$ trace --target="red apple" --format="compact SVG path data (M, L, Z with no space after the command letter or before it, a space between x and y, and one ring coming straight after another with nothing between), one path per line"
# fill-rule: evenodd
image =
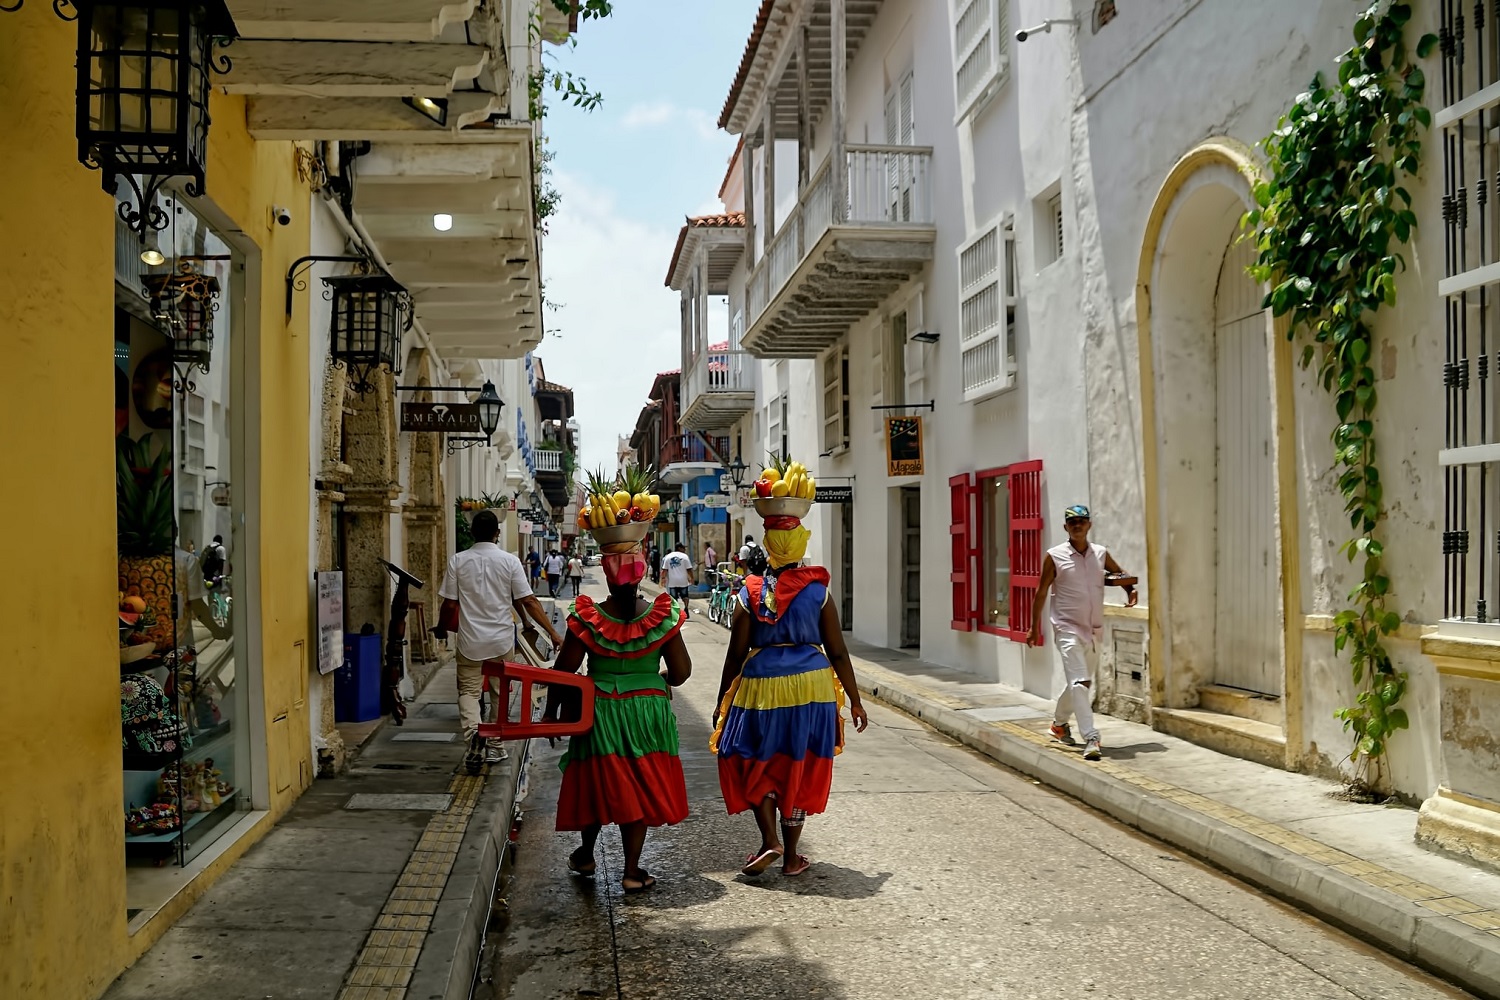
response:
M769 480L760 479L755 482L755 491L757 496L763 498L768 498L772 496L772 484Z

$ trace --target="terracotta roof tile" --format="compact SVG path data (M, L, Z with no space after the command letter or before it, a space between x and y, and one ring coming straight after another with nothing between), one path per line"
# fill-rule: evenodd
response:
M690 230L694 228L727 228L744 227L746 223L746 214L741 212L689 217L680 231L670 261L664 285L670 287Z
M763 0L753 25L752 30L729 94L718 121L718 127L727 129L729 120L738 101L763 36L776 0Z
M709 353L721 353L729 351L729 343L727 340L722 342L712 344L711 343L707 349Z

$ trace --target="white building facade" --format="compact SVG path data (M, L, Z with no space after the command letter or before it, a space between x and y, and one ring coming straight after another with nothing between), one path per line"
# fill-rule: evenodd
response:
M1333 404L1263 305L1239 224L1263 164L1256 149L1310 78L1351 45L1356 9L1305 4L1207 5L1180 0L1050 3L1033 0L765 0L720 122L743 140L721 194L726 213L740 213L738 250L690 219L667 281L683 293L684 425L725 432L753 475L768 451L786 450L816 470L820 485L852 487L852 503L815 507L812 559L829 567L846 625L858 639L1050 696L1061 682L1052 650L1022 645L1042 553L1063 539L1059 512L1073 502L1092 506L1095 537L1143 581L1139 608L1108 607L1097 692L1104 709L1272 766L1347 775L1349 738L1333 712L1356 698L1346 656L1334 653L1332 623L1357 578L1339 550L1349 531L1332 450ZM1494 504L1495 421L1481 392L1492 366L1476 361L1493 320L1477 309L1494 241L1480 242L1474 178L1493 174L1496 146L1443 144L1500 102L1487 66L1455 46L1424 61L1435 120L1421 182L1410 184L1419 221L1395 306L1377 315L1386 562L1402 627L1387 643L1409 683L1403 706L1411 722L1370 779L1424 806L1422 837L1492 857L1500 798L1491 730L1475 719L1497 707L1494 617L1497 556L1485 539L1485 511ZM887 463L886 417L922 416L923 474L894 476ZM1456 33L1434 4L1418 3L1409 33ZM729 329L708 330L698 300L727 295ZM760 526L737 509L733 538Z

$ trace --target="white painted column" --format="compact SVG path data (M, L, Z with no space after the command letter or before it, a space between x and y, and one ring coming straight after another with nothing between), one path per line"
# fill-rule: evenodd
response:
M776 84L772 83L768 88L768 94L763 115L762 132L765 152L763 158L765 224L764 229L764 244L768 256L776 233L776 211L775 186L776 164L775 160L776 136L776 107L774 89Z
M695 286L697 293L697 345L700 354L699 363L704 366L704 377L703 386L706 391L708 382L708 348L711 342L708 326L708 276L706 239L699 249Z
M848 209L848 167L845 149L847 123L846 0L830 0L831 31L832 89L831 105L832 109L831 140L832 221L836 225L846 221Z
M745 250L747 270L752 269L756 261L755 245L756 219L754 208L755 201L754 178L754 137L747 132L744 136L742 151L743 196L745 217Z

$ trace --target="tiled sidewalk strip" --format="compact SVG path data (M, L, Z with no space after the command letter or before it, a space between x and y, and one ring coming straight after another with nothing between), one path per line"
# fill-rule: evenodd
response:
M404 1000L445 885L455 865L463 837L472 818L484 783L484 776L456 775L448 787L454 799L447 811L433 814L384 906L339 995L339 1000Z
M1488 910L1464 898L1352 855L1223 803L1145 775L1121 763L1106 760L1091 764L1049 749L1050 738L1009 721L983 722L959 710L964 706L888 669L861 659L855 662L862 692L924 722L1005 765L1030 776L1156 838L1172 844L1303 909L1364 938L1483 997L1500 1000L1500 910Z

